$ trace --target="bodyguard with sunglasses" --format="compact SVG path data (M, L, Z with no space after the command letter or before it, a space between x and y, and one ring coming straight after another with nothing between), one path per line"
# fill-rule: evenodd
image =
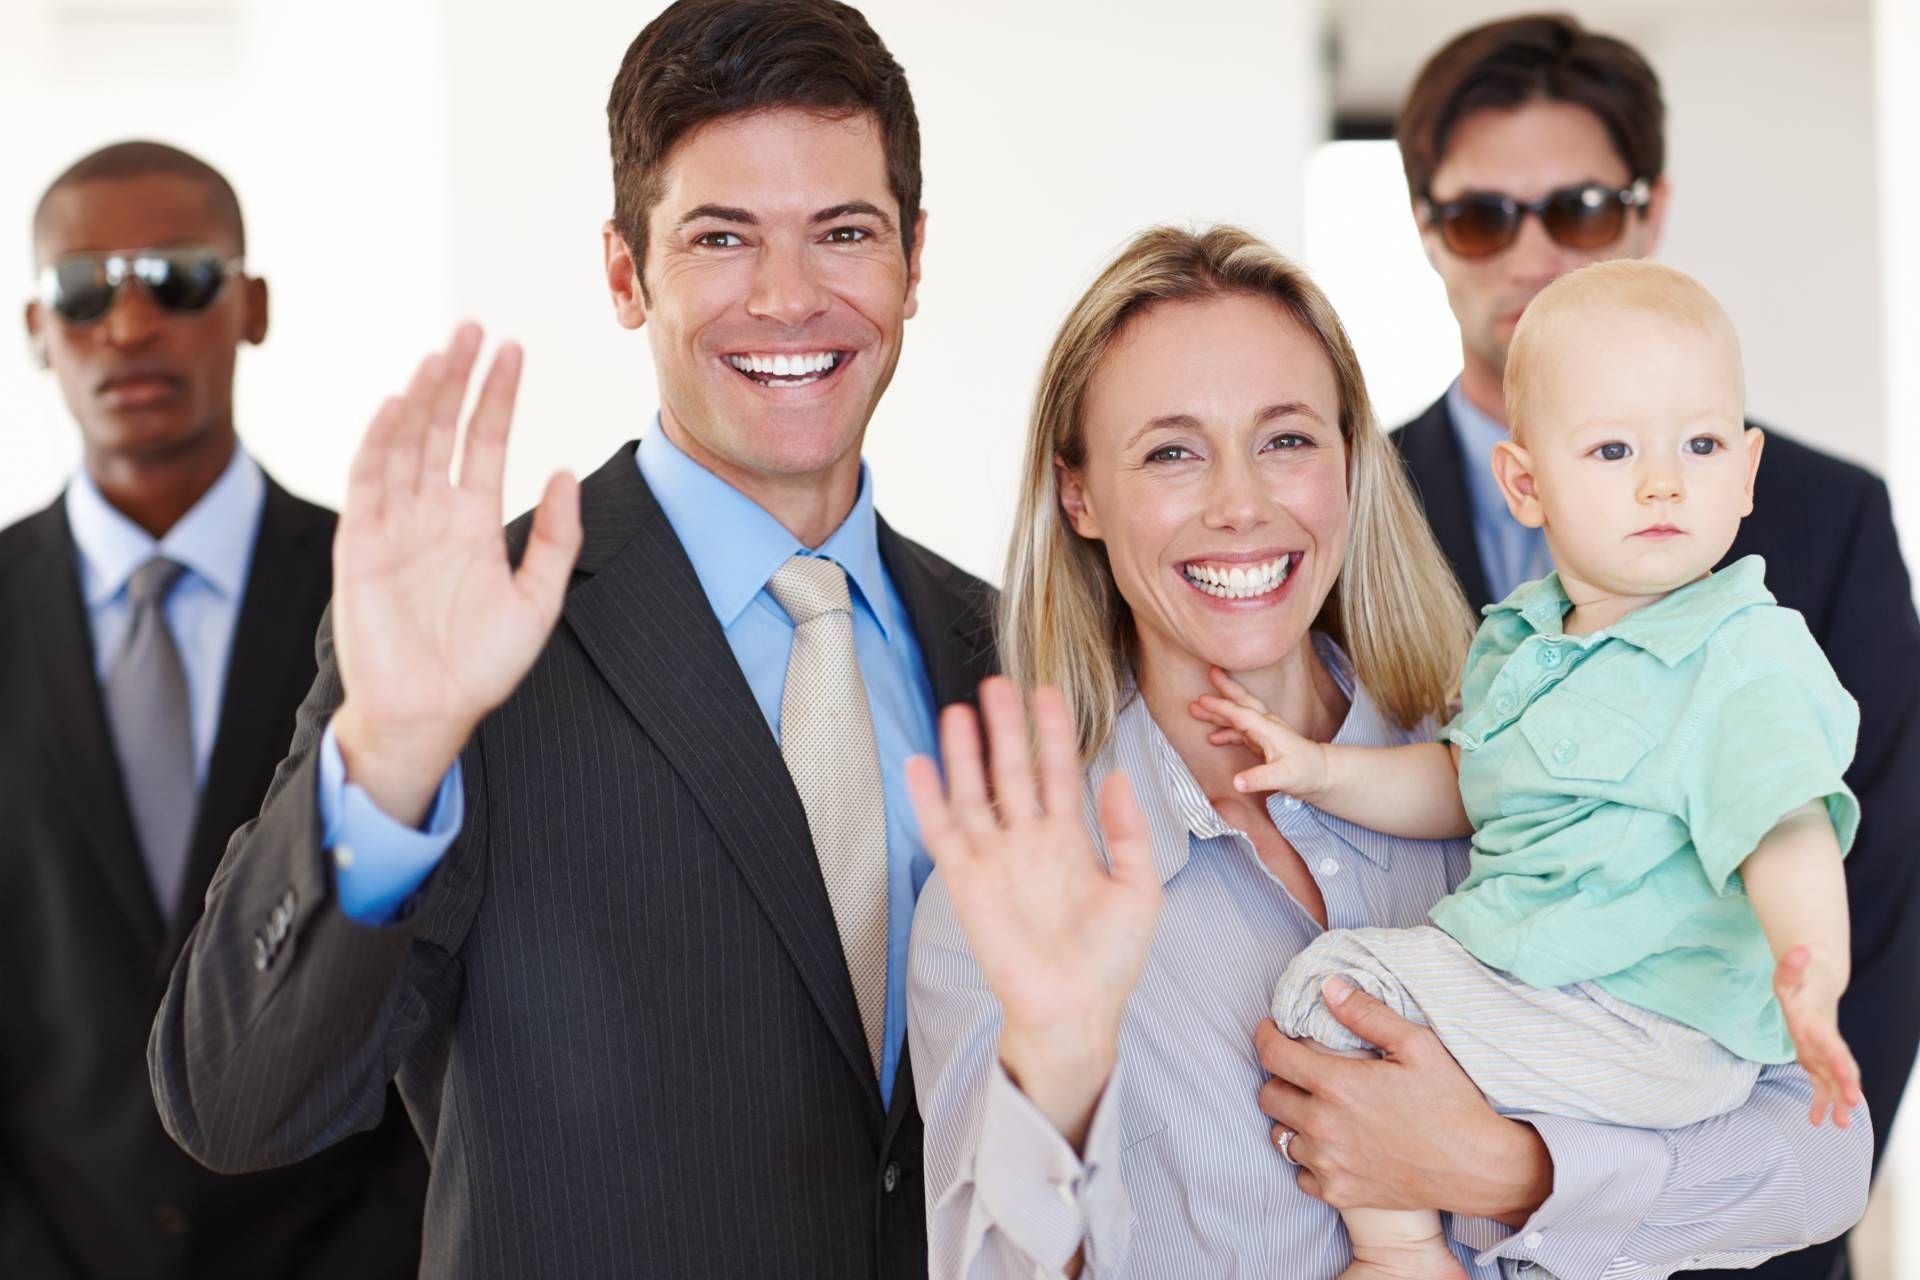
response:
M144 1046L172 961L194 923L228 836L257 812L315 669L311 638L329 594L333 513L294 498L265 475L237 441L231 397L237 349L267 335L267 285L245 274L241 212L229 183L197 158L154 143L124 143L86 156L51 185L35 215L36 292L25 313L32 351L57 378L82 435L83 468L57 501L0 534L0 987L0 1275L38 1280L314 1277L399 1280L417 1270L425 1158L397 1108L380 1127L300 1165L234 1178L211 1173L178 1148L161 1127L146 1070Z
M1502 379L1509 342L1522 310L1555 277L1593 261L1654 253L1669 195L1664 175L1663 106L1656 74L1636 50L1558 15L1499 21L1465 32L1435 54L1416 79L1398 119L1397 134L1421 236L1461 328L1464 365L1459 379L1429 410L1394 434L1433 528L1474 608L1498 599L1549 569L1542 532L1514 522L1490 472L1491 450L1506 434ZM1758 554L1766 559L1768 584L1782 605L1799 610L1862 711L1858 749L1846 779L1863 806L1860 837L1846 863L1853 927L1852 983L1841 1004L1841 1029L1857 1050L1875 1131L1888 1134L1920 1040L1920 924L1914 848L1920 841L1920 631L1882 480L1768 427L1752 515L1744 522L1727 560ZM1823 1280L1847 1274L1844 1237L1742 1273L1777 1280Z

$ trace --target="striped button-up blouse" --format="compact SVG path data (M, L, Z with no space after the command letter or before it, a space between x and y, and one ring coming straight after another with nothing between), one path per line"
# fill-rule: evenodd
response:
M1224 824L1138 697L1121 711L1113 738L1087 771L1088 823L1099 784L1115 768L1127 773L1149 826L1164 896L1150 957L1123 1016L1116 1070L1097 1108L1080 1158L1007 1078L995 1055L1001 1012L970 953L938 872L920 897L911 944L909 999L911 1051L924 1121L932 1277L1054 1277L1083 1247L1085 1277L1338 1276L1352 1256L1336 1210L1304 1193L1272 1144L1256 1095L1264 1078L1252 1041L1281 970L1321 929L1261 863L1249 838ZM1766 1068L1744 1107L1684 1130L1657 1132L1528 1115L1554 1160L1554 1192L1520 1230L1482 1219L1448 1218L1451 1242L1471 1276L1655 1277L1695 1266L1740 1266L1838 1234L1863 1209L1872 1140L1862 1109L1849 1131L1808 1125L1809 1082L1796 1065ZM1272 796L1268 813L1318 882L1332 927L1416 926L1467 871L1467 842L1398 839L1356 827L1290 798ZM1354 680L1347 659L1328 639L1315 642L1352 702L1336 743L1386 747L1420 738L1393 725Z

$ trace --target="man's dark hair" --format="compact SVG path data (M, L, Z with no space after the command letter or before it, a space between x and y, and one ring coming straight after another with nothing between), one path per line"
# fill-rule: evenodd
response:
M921 195L920 146L917 119L905 73L858 10L832 0L678 0L647 25L629 46L612 88L607 108L614 184L614 223L638 262L644 261L648 217L661 195L666 159L678 140L702 125L731 115L782 108L798 108L841 119L871 112L883 140L889 186L899 206L903 244L909 256Z
M1496 21L1462 33L1433 55L1417 76L1399 114L1395 131L1411 196L1418 199L1430 196L1429 185L1445 154L1453 128L1465 117L1482 109L1510 109L1535 101L1564 102L1587 109L1599 119L1634 178L1658 179L1664 168L1664 107L1656 74L1641 54L1620 40L1591 32L1570 16L1542 13Z
M34 235L37 241L48 206L56 193L85 182L121 180L153 174L170 174L189 178L203 187L211 212L233 232L237 252L245 252L245 230L238 197L230 183L219 171L194 155L164 143L136 140L113 144L87 154L59 175L46 189L36 207L33 222Z

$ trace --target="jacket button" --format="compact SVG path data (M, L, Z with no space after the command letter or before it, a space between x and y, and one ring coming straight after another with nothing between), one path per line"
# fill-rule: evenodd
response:
M190 1228L190 1222L178 1207L169 1202L156 1207L153 1214L155 1223L161 1233L168 1236L177 1237L187 1234Z
M254 964L257 971L265 972L270 965L272 957L267 940L256 933L255 944Z
M883 1174L883 1189L885 1193L890 1194L894 1193L899 1183L901 1174L900 1165L896 1160L888 1163Z

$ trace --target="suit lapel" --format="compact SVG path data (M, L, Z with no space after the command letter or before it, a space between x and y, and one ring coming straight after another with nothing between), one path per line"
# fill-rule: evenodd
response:
M992 672L993 661L993 621L988 595L975 584L972 593L951 580L951 571L896 533L883 518L877 521L877 536L882 559L907 611L929 675L936 711L953 702L973 701L980 681Z
M1397 442L1417 490L1431 528L1453 568L1469 604L1476 614L1489 600L1489 590L1474 531L1471 504L1460 447L1444 397L1398 433Z
M233 832L257 815L263 773L287 753L293 707L304 690L288 690L289 681L312 649L316 607L311 604L328 555L326 522L307 518L291 496L268 478L261 519L231 647L218 724L201 797L182 893L162 964L170 967L174 952L200 913L202 896Z
M630 444L584 483L582 497L585 540L577 572L586 576L569 594L562 617L619 698L692 791L792 958L848 1063L879 1099L859 1012L801 803L779 750L683 549L642 479Z
M37 635L43 678L38 684L42 699L36 722L44 726L45 756L54 784L83 836L87 854L96 860L113 898L143 945L158 949L163 941L163 924L135 834L94 665L92 632L78 584L75 547L62 499L41 514L40 545L23 577L23 607Z

